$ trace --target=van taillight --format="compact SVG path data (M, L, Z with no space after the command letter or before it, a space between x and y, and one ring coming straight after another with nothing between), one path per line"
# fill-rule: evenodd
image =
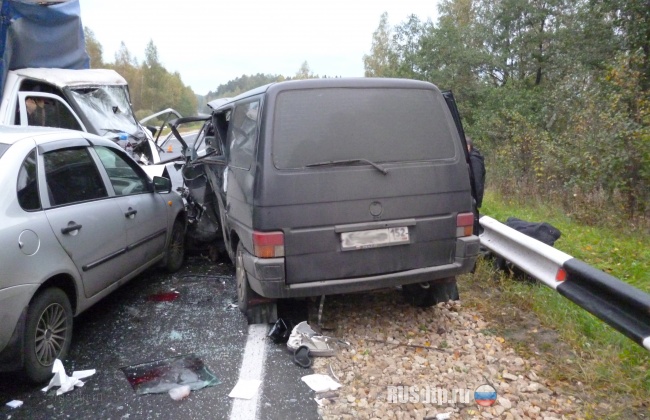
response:
M457 237L461 237L470 236L473 234L474 214L472 213L459 213L457 216Z
M284 257L284 239L283 232L261 232L253 231L253 237L254 255L261 258L265 258Z

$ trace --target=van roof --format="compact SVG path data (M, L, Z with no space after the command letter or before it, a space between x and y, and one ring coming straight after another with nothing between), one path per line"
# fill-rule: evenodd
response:
M384 78L348 77L346 78L303 79L297 80L289 80L271 83L242 93L226 102L219 104L219 107L236 101L267 92L271 94L286 90L326 88L407 88L430 89L439 90L436 86L429 82L409 79Z

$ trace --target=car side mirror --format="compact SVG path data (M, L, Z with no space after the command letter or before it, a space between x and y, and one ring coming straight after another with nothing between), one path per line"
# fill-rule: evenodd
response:
M145 127L153 134L151 135L155 137L155 136L158 130L157 129L155 126L151 126L149 125Z
M154 176L153 178L154 190L155 192L160 193L167 193L171 192L172 186L171 180L167 178L158 176Z

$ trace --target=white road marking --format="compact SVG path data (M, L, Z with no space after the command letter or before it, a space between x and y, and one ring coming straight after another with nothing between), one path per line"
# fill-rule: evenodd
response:
M268 326L264 324L257 324L248 326L248 337L240 370L239 379L250 379L263 381L264 375L264 365L266 354L266 347ZM260 398L263 384L258 390L255 397L249 400L241 399L234 399L230 415L230 419L241 419L248 420L257 419Z

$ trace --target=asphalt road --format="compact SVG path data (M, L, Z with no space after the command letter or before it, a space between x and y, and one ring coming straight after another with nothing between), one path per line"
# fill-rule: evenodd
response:
M233 304L236 300L232 265L228 263L211 263L199 255L188 259L184 268L173 275L154 269L136 278L75 319L72 347L64 365L69 376L73 370L97 369L97 373L85 380L85 385L58 397L54 388L46 393L40 390L45 384L37 386L21 382L11 373L0 373L0 417L15 419L84 419L205 418L318 419L312 391L299 378L312 372L294 364L284 345L275 345L265 334L269 326L265 326L245 352L254 355L246 362L256 367L262 383L257 398L252 400L235 400L228 395L238 381L247 342L251 338L246 320ZM166 393L137 395L121 368L194 353L217 378L218 384L193 391L185 400L175 401ZM23 400L23 407L12 409L4 404L12 400Z

